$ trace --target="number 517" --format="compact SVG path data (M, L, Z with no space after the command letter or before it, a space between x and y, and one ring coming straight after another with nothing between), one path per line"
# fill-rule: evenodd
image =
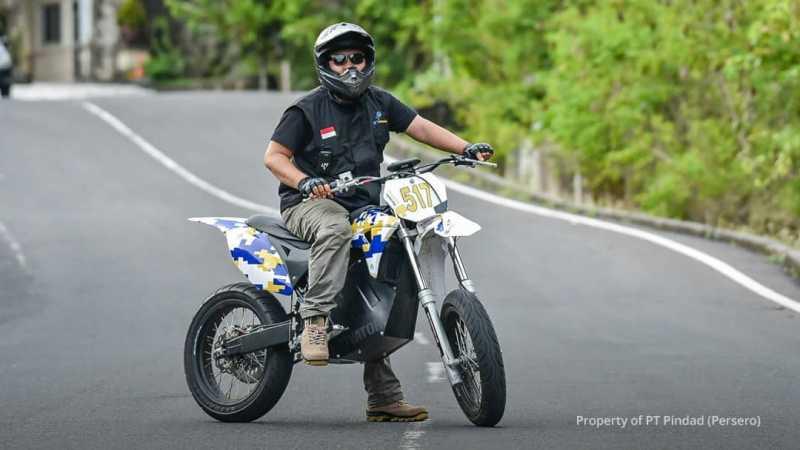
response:
M405 201L407 210L414 213L419 208L425 209L433 206L431 195L431 187L426 183L422 183L420 184L416 184L411 187L407 186L400 189L400 193L404 201ZM424 196L421 191L425 192Z

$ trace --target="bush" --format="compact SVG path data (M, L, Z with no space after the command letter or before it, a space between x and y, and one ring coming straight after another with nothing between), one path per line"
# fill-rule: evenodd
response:
M146 11L140 0L125 0L119 8L117 12L117 23L121 26L128 27L131 29L141 30L146 25L147 19Z
M152 57L145 65L145 73L152 81L161 81L179 78L184 75L186 67L186 62L181 52L177 47L173 45L170 32L169 24L166 18L160 17L153 23L151 41L153 44L152 53Z
M145 73L151 80L158 81L171 80L182 76L185 68L185 62L182 56L177 52L174 51L166 53L156 53L145 65Z

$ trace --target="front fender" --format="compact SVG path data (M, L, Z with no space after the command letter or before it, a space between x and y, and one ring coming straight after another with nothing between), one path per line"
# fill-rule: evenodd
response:
M251 283L268 292L289 295L293 294L293 288L287 267L270 241L267 234L245 224L246 218L224 217L196 217L187 219L193 222L199 222L215 227L224 233L234 264L247 278Z
M475 233L481 229L480 225L468 219L453 211L446 211L438 216L433 222L433 232L442 237L456 237L469 236Z
M417 224L418 237L415 242L414 246L415 252L419 255L424 242L437 236L445 238L469 236L480 230L481 226L453 211L446 211Z

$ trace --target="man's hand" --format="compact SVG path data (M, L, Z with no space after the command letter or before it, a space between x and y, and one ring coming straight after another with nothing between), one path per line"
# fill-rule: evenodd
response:
M491 158L494 152L493 148L489 144L485 143L475 143L467 145L464 149L463 155L471 159L482 161L487 160Z
M334 196L328 183L323 178L315 177L306 177L299 182L297 188L304 197L317 198L330 198Z

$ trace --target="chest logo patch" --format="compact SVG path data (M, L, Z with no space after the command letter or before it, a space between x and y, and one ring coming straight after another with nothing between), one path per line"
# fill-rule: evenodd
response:
M389 123L382 111L377 111L374 118L373 122L373 126L377 126L379 124L385 124Z
M320 130L320 135L323 140L331 138L336 136L336 132L334 126L329 126L331 127L324 128Z

